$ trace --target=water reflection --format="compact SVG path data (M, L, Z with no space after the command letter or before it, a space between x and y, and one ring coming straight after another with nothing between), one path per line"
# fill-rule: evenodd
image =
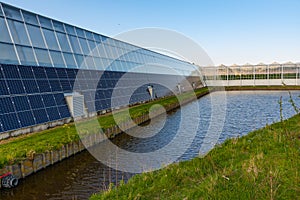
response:
M109 168L99 162L90 155L89 152L85 151L73 157L35 174L21 181L19 187L9 190L1 190L0 197L1 200L20 199L30 200L39 199L49 199L53 200L60 199L88 199L89 196L101 190L105 190L111 182L115 184L120 180L127 180L134 174L126 173ZM295 114L293 108L288 101L289 97L287 92L253 91L243 91L239 92L227 92L227 100L226 119L219 142L221 142L230 137L235 137L244 135L251 131L280 120L279 101L280 96L283 96L283 116L287 118ZM161 148L168 144L175 136L177 131L181 112L186 111L192 112L190 103L181 109L169 113L167 120L163 128L158 134L154 135L155 127L147 127L148 132L135 133L152 136L148 138L138 138L125 134L119 136L112 140L113 143L126 150L140 153L153 151ZM192 144L179 160L188 160L198 155L209 125L211 118L210 114L211 110L210 97L206 96L191 104L199 103L200 121L199 128ZM299 92L293 92L292 95L297 105L300 105ZM94 148L104 152L109 152L104 143ZM158 125L162 123L160 118L156 118L153 122ZM176 155L176 149L171 149L168 153ZM186 119L189 123L193 123L194 119ZM182 145L185 145L185 141L182 141Z

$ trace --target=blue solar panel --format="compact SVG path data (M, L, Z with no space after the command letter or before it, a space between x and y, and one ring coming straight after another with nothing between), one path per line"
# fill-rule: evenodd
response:
M35 78L31 67L25 66L18 66L20 74L23 80L24 79L33 79Z
M48 122L49 120L45 109L40 109L38 110L33 110L33 114L36 120L37 125L38 124Z
M57 93L59 94L54 94L55 102L56 100L56 105L59 106L66 105L66 103L65 98L63 93Z
M10 97L5 97L7 98L0 98L0 114L10 113L15 111L14 106Z
M2 70L2 65L0 63L0 80L5 78L4 77Z
M45 107L51 107L56 106L56 102L53 95L51 94L42 94L43 101L45 105Z
M30 95L28 96L30 104L32 109L37 109L42 108L44 107L43 102L41 96L42 95L37 94L39 95Z
M6 78L9 79L20 79L20 77L17 67L13 65L8 65L4 67L3 66L3 71Z
M68 69L67 71L67 75L69 79L76 79L77 70L75 69Z
M7 95L9 95L9 92L7 88L8 88L7 84L6 84L5 80L0 80L0 96Z
M39 93L39 90L37 84L35 80L23 80L23 82L25 89L26 93L29 94Z
M17 115L15 114L17 113L9 113L11 114L6 114L0 115L0 120L2 124L4 132L5 131L6 131L18 129L20 128L20 126Z
M65 118L71 117L69 110L67 106L68 105L63 105L65 106L59 106L58 108L60 115L62 119Z
M23 111L30 110L30 106L29 101L27 97L28 96L15 96L14 98L13 96L13 101L17 112L19 111Z
M7 84L10 92L10 94L25 94L25 91L21 80L7 80Z
M70 82L71 89L73 89L75 83L75 79L69 79L69 84Z
M72 88L70 84L69 80L60 80L60 81L63 91L69 93L67 92L72 92Z
M61 118L58 110L57 107L52 107L50 108L46 108L50 121L59 120Z
M90 112L111 109L111 98L113 90L118 80L124 73L122 72L104 72L88 70L81 70L79 76L76 76L79 70L75 69L51 68L8 65L1 65L2 69L9 78L4 77L0 75L0 102L1 106L0 111L2 118L8 116L8 119L14 119L16 122L10 122L4 121L6 125L0 125L0 131L4 131L16 129L19 127L25 127L56 120L71 117L64 95L64 93L72 92L74 83L76 78L75 91L80 92L85 96L85 104ZM130 104L139 102L149 100L150 96L147 89L148 85L142 85L133 92L131 87L136 85L142 83L146 75L142 74L128 74L131 79L123 80L121 88L115 91L115 106L121 106L129 103L123 100L126 95L131 95ZM158 84L152 83L155 93L159 97L164 96L170 91L166 88ZM154 81L162 77L153 74L146 77ZM176 82L176 76L169 78Z
M62 88L59 81L57 80L51 80L49 81L51 88L51 90L54 92L61 92L62 90Z
M45 68L45 69L48 79L58 79L58 74L57 76L56 69L54 68Z
M65 69L61 68L56 68L58 77L61 79L68 79L68 76Z
M0 132L4 132L1 120L0 118Z
M47 78L46 80L37 80L37 83L39 87L40 93L51 92L51 90L48 80L47 82Z
M46 77L45 69L41 67L35 67L33 71L36 79L48 80L47 79L47 75Z
M27 111L23 112L18 112L17 114L19 117L21 124L22 128L23 127L31 126L35 124L34 117L32 113L32 111Z

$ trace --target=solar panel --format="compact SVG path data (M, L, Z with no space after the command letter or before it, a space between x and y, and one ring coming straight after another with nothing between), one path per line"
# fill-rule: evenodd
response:
M32 111L25 111L23 112L18 112L17 114L19 117L22 128L23 127L31 126L35 124L34 115L33 117Z
M0 119L2 124L3 130L6 131L18 129L21 127L17 116L16 113L8 113L10 114L6 114L0 115Z
M49 116L49 120L52 121L59 120L61 118L57 107L49 107L51 108L46 108L48 116Z
M31 109L30 106L29 101L27 97L28 96L15 96L12 98L17 112L22 111L30 110Z
M18 68L20 72L21 78L24 79L33 79L35 78L31 67L27 66L18 66Z
M39 109L44 107L41 95L39 94L35 95L29 95L28 98L32 109Z
M36 120L36 123L39 124L44 123L49 121L47 114L45 109L40 109L36 110L33 110L33 114Z
M24 83L25 90L27 94L32 94L39 93L38 85L37 84L35 80L23 80L23 85Z
M8 95L9 95L8 87L5 80L0 80L0 94L1 96Z
M5 67L3 67L3 70L5 78L10 79L20 79L20 74L19 76L18 68L13 65L9 65Z
M10 113L15 111L14 106L10 97L5 97L7 98L0 98L0 114Z
M7 80L7 84L10 92L10 94L25 94L25 90L24 88L21 80Z
M62 119L71 117L69 110L67 106L68 105L62 105L64 106L59 106L58 108L60 115Z

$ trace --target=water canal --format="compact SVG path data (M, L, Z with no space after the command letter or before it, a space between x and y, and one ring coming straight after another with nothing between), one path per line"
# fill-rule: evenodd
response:
M53 200L60 199L87 199L90 195L99 191L107 189L109 183L116 183L121 180L128 180L133 174L117 171L102 164L90 155L89 151L85 151L77 155L28 177L20 182L19 186L13 189L0 191L0 199L7 200L16 199L20 200L49 199ZM288 118L294 115L295 111L288 101L289 97L288 92L282 91L234 91L226 93L227 106L225 122L222 133L219 138L219 142L223 141L227 138L235 137L244 135L253 130L258 129L274 122L280 121L280 107L278 102L281 95L283 98L283 117ZM188 160L198 155L202 145L204 137L209 125L211 108L210 101L209 95L202 98L168 114L166 122L159 117L153 120L151 124L156 126L149 126L149 130L142 133L145 137L141 138L136 138L123 133L111 141L126 150L134 152L148 152L156 149L161 148L170 142L176 133L180 119L181 112L185 111L192 112L193 104L199 104L200 121L197 133L192 144L188 149L178 160ZM300 92L292 92L293 98L297 105L300 105ZM95 147L107 151L105 143ZM163 127L158 134L152 134L157 132L154 127ZM193 119L188 118L188 123L194 123ZM147 127L147 124L142 125ZM148 135L152 136L147 138Z

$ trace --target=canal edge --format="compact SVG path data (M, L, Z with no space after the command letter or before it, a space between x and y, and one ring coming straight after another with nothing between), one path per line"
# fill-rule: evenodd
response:
M86 141L84 146L81 140L71 142L63 146L59 149L36 154L34 153L29 157L23 160L18 163L12 165L8 165L0 169L0 174L10 173L18 179L23 179L41 170L60 162L77 154L85 150L102 142L101 138L99 133L87 135L87 137L83 139ZM128 130L146 122L148 122L150 119L148 114L144 114L133 119L136 125L131 126L130 123L126 122L123 123L123 130ZM104 133L107 137L111 139L115 137L123 132L118 125L105 129ZM165 107L165 111L169 112L189 103L195 100L194 98L184 100L180 103L173 103ZM197 99L198 99L210 93L208 90L196 95ZM153 113L152 117L157 117L164 113L160 110L158 110ZM0 184L0 188L1 190L2 184ZM0 183L2 182L0 177Z

